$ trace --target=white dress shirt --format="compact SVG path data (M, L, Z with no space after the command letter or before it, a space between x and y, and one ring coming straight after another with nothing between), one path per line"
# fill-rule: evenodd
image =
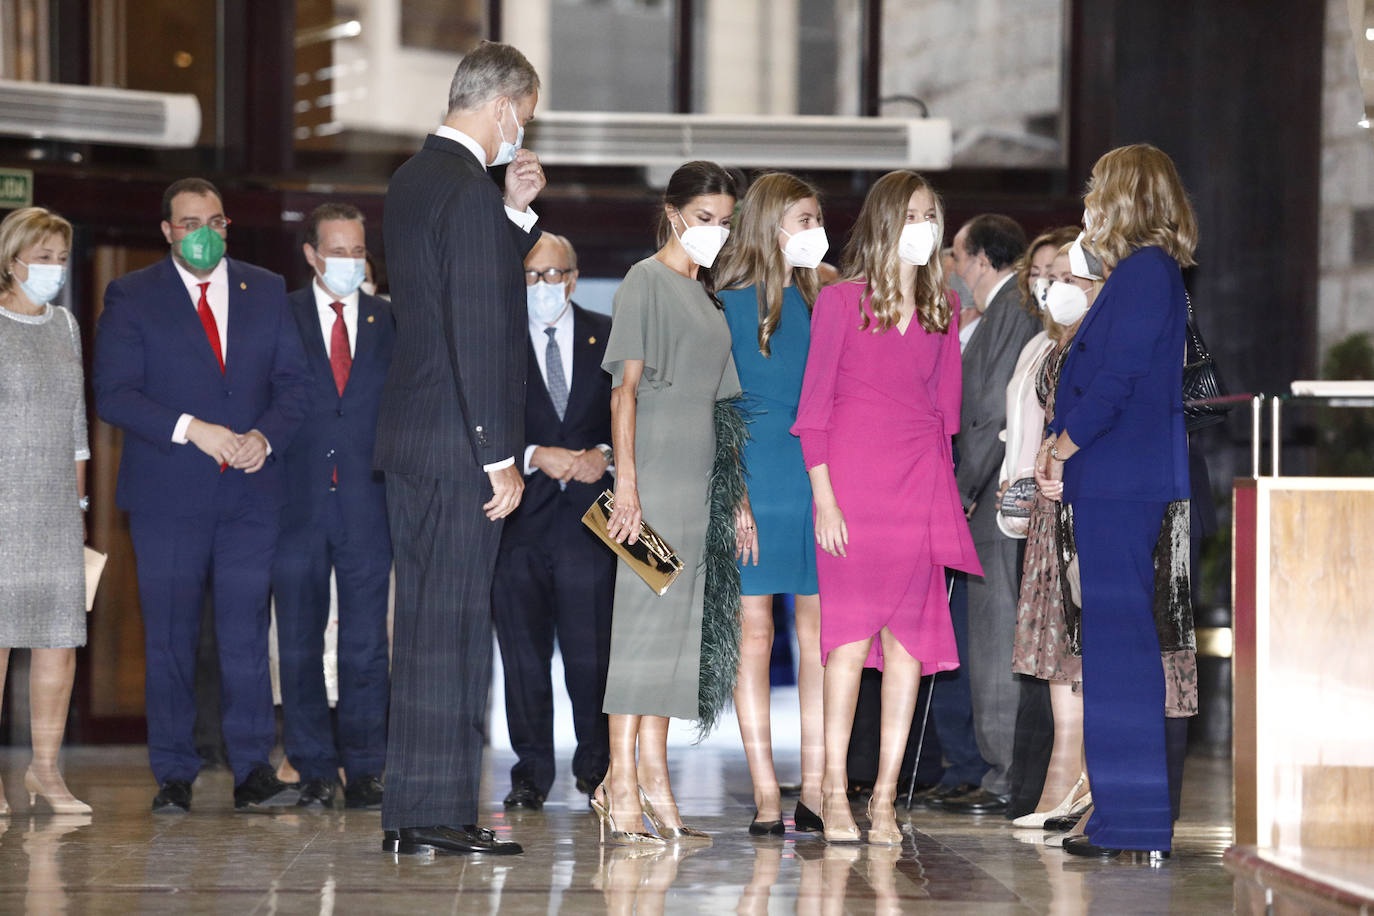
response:
M332 357L332 340L333 330L337 316L331 304L339 301L344 305L342 310L349 344L350 356L356 353L356 344L360 295L357 290L345 297L337 297L323 287L317 275L312 284L326 355Z
M447 125L440 125L435 131L435 135L458 142L471 152L484 169L489 167L484 149L475 139L465 133ZM528 208L523 213L515 210L509 206L505 206L505 211L509 219L528 234L538 220L538 216L532 208ZM513 466L516 459L512 456L506 459L482 466L484 471L490 472Z
M226 261L222 258L207 278L196 277L173 256L172 263L187 289L191 309L198 314L200 294L200 284L209 281L210 285L206 291L208 303L215 322L220 342L220 353L226 367L228 363L227 336L229 297ZM193 417L189 414L182 414L174 428L171 440L177 444L187 444L186 432Z

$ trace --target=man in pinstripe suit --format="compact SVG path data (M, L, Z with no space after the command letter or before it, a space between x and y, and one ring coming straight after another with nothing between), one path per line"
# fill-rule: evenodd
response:
M491 677L491 586L503 521L520 503L524 480L515 458L522 448L527 336L523 260L539 236L530 204L545 182L535 155L518 147L538 100L539 78L521 52L507 45L485 41L462 59L452 80L446 121L392 177L385 204L384 233L398 334L380 408L374 465L385 473L397 586L385 797L382 811L385 852L520 854L522 847L476 825L487 691ZM489 166L507 164L504 192L486 173Z

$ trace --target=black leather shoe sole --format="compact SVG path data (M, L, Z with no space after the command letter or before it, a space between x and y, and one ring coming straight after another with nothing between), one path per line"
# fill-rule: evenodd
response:
M1081 857L1108 859L1115 858L1121 854L1123 850L1096 846L1085 836L1077 836L1066 839L1063 844L1063 850L1070 855Z
M491 843L476 843L468 844L450 841L442 843L427 842L423 839L403 838L398 831L386 830L381 847L384 852L400 855L466 855L470 854L491 855L518 855L523 853L523 849L518 843L507 841L498 841Z
M1048 819L1043 824L1044 829L1049 832L1061 832L1072 830L1078 823L1081 819L1082 815L1066 815Z
M234 808L238 811L275 811L296 806L300 799L299 790L289 787L279 791L272 795L262 799L240 800L236 798Z
M544 804L544 798L532 790L514 790L503 799L503 807L507 809L522 809L536 811L541 810Z

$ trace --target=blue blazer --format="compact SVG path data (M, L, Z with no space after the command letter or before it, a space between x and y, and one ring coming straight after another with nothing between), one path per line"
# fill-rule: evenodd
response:
M365 537L378 537L381 544L389 544L383 476L372 468L379 404L395 341L395 326L389 302L360 292L357 329L352 364L343 396L338 395L323 336L313 288L309 286L289 294L290 307L310 371L310 408L292 443L283 453L288 497L282 513L282 528L318 524L330 492L332 472L337 467L340 484L337 491L349 529Z
M529 385L526 402L525 429L527 444L583 449L611 443L610 376L600 368L610 331L610 317L588 311L574 304L572 376L569 380L569 397L563 419L559 418L540 372L532 341L526 333ZM542 471L537 470L528 477L520 506L506 519L502 544L551 540L557 545L567 529L559 520L577 523L599 494L615 485L609 472L592 485L570 480L565 490ZM515 456L523 468L524 448ZM595 540L587 542L611 556Z
M281 459L308 408L308 375L299 335L289 312L283 277L259 267L227 258L229 297L226 370L223 374L185 287L170 257L113 281L107 286L96 336L92 378L98 416L125 432L117 488L117 504L122 509L185 516L211 511L221 487L230 487L241 504L278 507L284 497ZM230 467L221 473L219 465L193 445L172 443L174 427L183 412L241 433L257 428L273 448L263 468L251 475Z
M1052 434L1066 430L1080 450L1064 466L1064 496L1070 504L1079 498L1166 501L1189 498L1187 446L1181 392L1186 330L1186 296L1178 263L1160 248L1153 246L1139 249L1117 264L1076 333L1058 383Z

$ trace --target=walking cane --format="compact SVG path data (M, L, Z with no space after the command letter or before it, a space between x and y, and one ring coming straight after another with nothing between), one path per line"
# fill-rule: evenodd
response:
M935 683L933 674L931 674L927 698L922 716L921 728L918 737L918 743L913 762L913 769L906 795L905 807L910 807L914 793L925 734L931 707ZM947 601L952 599L954 576L950 574L947 592Z

